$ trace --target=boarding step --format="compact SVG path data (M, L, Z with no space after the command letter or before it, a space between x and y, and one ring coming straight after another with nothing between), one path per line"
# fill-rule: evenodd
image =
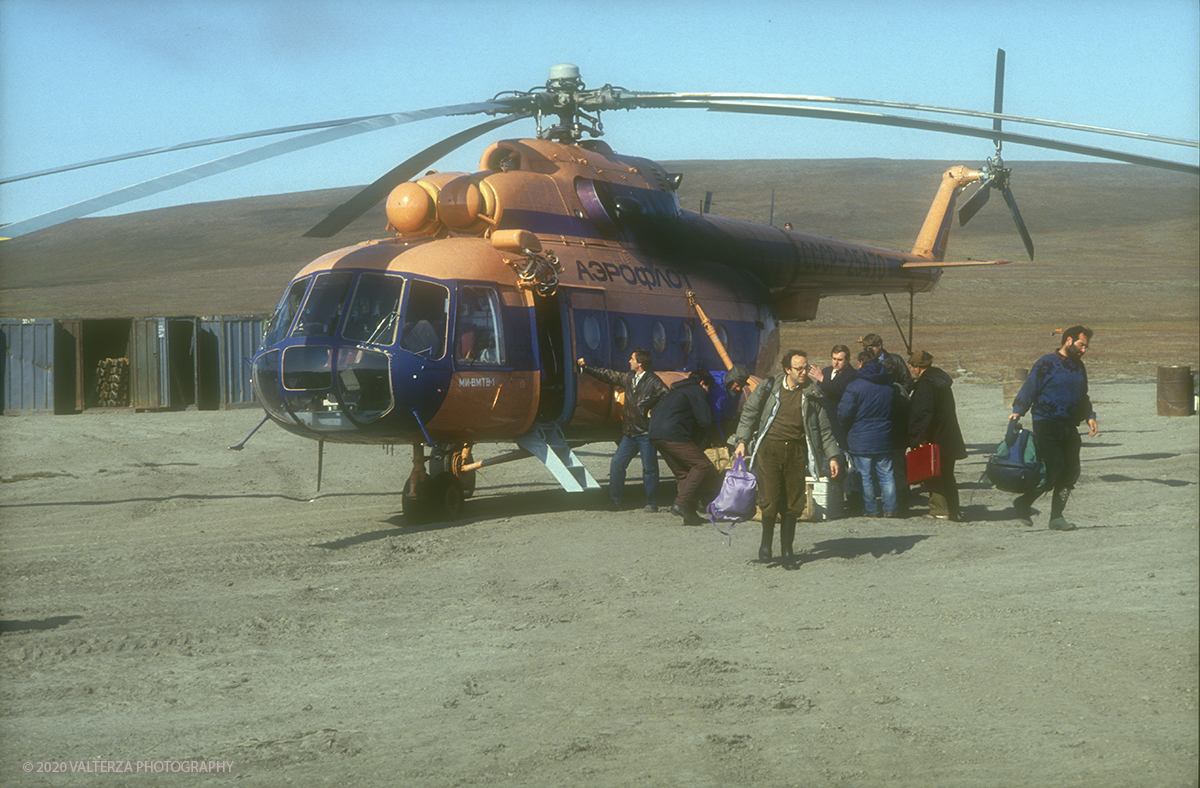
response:
M537 458L549 469L563 489L570 492L599 489L599 485L566 442L557 424L535 424L529 432L517 438L516 443Z

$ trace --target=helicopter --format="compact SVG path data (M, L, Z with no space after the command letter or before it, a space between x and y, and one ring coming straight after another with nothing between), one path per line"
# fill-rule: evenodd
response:
M998 191L1007 205L1031 260L1035 248L1011 190L1011 172L1000 156L1004 141L1200 174L1190 165L1003 130L1003 120L1148 140L1148 135L1007 115L1002 112L1004 50L998 52L993 113L872 100L788 95L635 92L609 85L588 90L574 64L554 65L544 86L475 103L274 129L156 149L1 179L0 183L217 142L296 132L304 133L7 226L6 236L26 233L249 163L365 131L433 117L486 114L494 117L426 148L376 180L304 234L328 238L383 201L389 235L327 253L301 269L287 285L250 365L254 389L268 422L318 443L318 467L325 442L412 445L413 467L401 496L406 520L457 519L482 467L534 456L567 492L599 488L574 450L585 443L614 439L621 430L620 392L576 370L575 360L612 368L637 348L650 349L656 370L668 383L697 367L728 367L730 357L748 361L757 376L768 374L779 351L780 323L815 319L821 299L838 295L915 294L933 290L945 269L1007 262L945 259L958 197L972 184L977 188L957 212L963 225ZM897 251L683 209L677 193L682 177L651 160L616 152L603 139L602 110L668 108L810 117L898 126L991 139L997 152L978 170L959 165L946 170L911 250ZM527 118L536 121L535 138L498 140L483 149L476 172L438 172L426 169L448 152L510 123ZM990 118L992 128L810 105L824 102ZM489 442L517 445L508 453L476 462L471 447ZM1187 140L1151 138L1169 144L1197 145Z

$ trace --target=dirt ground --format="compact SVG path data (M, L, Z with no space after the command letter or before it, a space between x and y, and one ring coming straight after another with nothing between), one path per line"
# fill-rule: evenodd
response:
M971 457L959 465L967 524L913 518L886 522L852 518L808 525L796 537L805 559L796 572L756 563L757 523L739 525L728 540L710 526L684 527L668 514L598 512L602 496L563 494L532 460L485 469L462 521L407 528L396 492L410 462L406 451L330 445L317 495L315 446L267 426L241 452L227 451L258 423L258 412L109 413L0 419L0 740L2 785L733 786L1193 786L1197 784L1198 431L1196 419L1155 416L1155 384L1144 378L1092 383L1102 433L1084 440L1082 481L1067 513L1082 526L1071 533L1048 531L1044 511L1028 529L1011 519L1010 497L979 483L986 454L1002 436L1006 412L999 383L955 385ZM606 481L609 446L593 445L581 454L598 480Z

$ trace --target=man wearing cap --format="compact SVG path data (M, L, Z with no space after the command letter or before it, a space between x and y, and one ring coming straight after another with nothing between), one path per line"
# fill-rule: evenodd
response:
M932 365L933 357L922 349L913 353L907 363L914 380L908 415L908 444L912 449L927 444L938 445L940 460L940 474L925 481L929 496L930 516L958 522L961 518L958 490L954 474L955 462L968 456L957 418L951 378L945 371Z
M863 349L872 353L873 357L881 363L892 377L892 382L900 385L906 394L911 392L913 384L913 378L902 356L885 350L881 336L874 333L868 333L862 337L862 345Z
M1031 505L1047 489L1053 489L1049 529L1065 531L1076 530L1076 525L1065 520L1064 510L1071 492L1080 475L1081 440L1077 426L1086 420L1090 437L1098 433L1096 416L1089 397L1087 374L1082 360L1094 331L1082 326L1074 326L1064 331L1061 349L1040 358L1030 370L1029 376L1013 401L1010 420L1017 420L1027 411L1031 412L1039 456L1045 464L1047 476L1046 487L1018 497L1013 504L1022 525L1033 526Z

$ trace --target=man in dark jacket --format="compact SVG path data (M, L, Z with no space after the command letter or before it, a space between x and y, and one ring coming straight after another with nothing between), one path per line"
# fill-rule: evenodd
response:
M819 370L815 367L812 369L811 376L832 406L836 408L846 387L856 376L856 371L851 363L849 347L842 345L837 345L832 348L831 355L831 365Z
M638 349L631 354L629 361L630 370L623 373L608 369L588 366L581 357L577 363L583 372L612 385L621 387L624 392L624 401L622 410L623 434L610 464L609 492L612 509L621 509L627 468L636 453L641 453L644 489L646 498L645 511L654 512L658 511L656 493L659 476L657 453L648 436L649 412L668 392L667 386L652 370L652 357L648 350Z
M1086 421L1091 437L1099 432L1095 414L1088 393L1088 380L1083 358L1094 332L1080 324L1064 330L1061 349L1039 359L1031 369L1026 381L1012 403L1011 420L1018 420L1027 410L1031 413L1038 450L1047 471L1047 486L1054 490L1048 528L1063 531L1075 530L1076 526L1064 518L1065 505L1080 475L1081 438L1077 426ZM1046 489L1040 489L1015 499L1014 506L1022 525L1033 526L1031 505Z
M699 493L709 487L715 487L718 474L703 450L712 440L715 433L716 423L707 399L709 390L715 385L711 374L703 369L696 369L685 379L674 384L654 409L650 417L649 434L651 442L662 454L677 481L677 496L669 511L683 519L684 525L697 525L703 522L696 510L696 501Z
M885 350L882 339L878 334L868 333L862 339L863 348L882 364L889 374L893 383L898 386L905 398L911 395L914 381L903 356ZM903 410L904 403L899 403L902 407L893 414L899 432L892 459L892 463L898 510L902 513L907 511L909 499L905 458L905 435L907 424L907 414Z
M883 346L883 341L879 334L869 333L862 338L863 350L871 353L873 358L881 363L892 378L892 382L900 385L906 395L911 392L913 384L913 378L903 357L899 354L886 351Z
M878 489L883 499L883 513L885 517L893 517L897 510L897 494L892 462L894 450L896 398L904 398L893 385L890 374L881 363L864 351L864 360L855 378L847 386L838 407L838 419L846 437L848 450L855 469L861 474L865 514L869 517L877 517L880 512L875 496Z
M915 448L927 444L937 445L940 457L940 474L925 481L929 495L930 515L939 519L961 520L958 490L954 474L955 462L968 456L957 417L951 378L946 372L932 365L933 357L922 349L913 353L908 363L914 382L908 417L908 447Z

